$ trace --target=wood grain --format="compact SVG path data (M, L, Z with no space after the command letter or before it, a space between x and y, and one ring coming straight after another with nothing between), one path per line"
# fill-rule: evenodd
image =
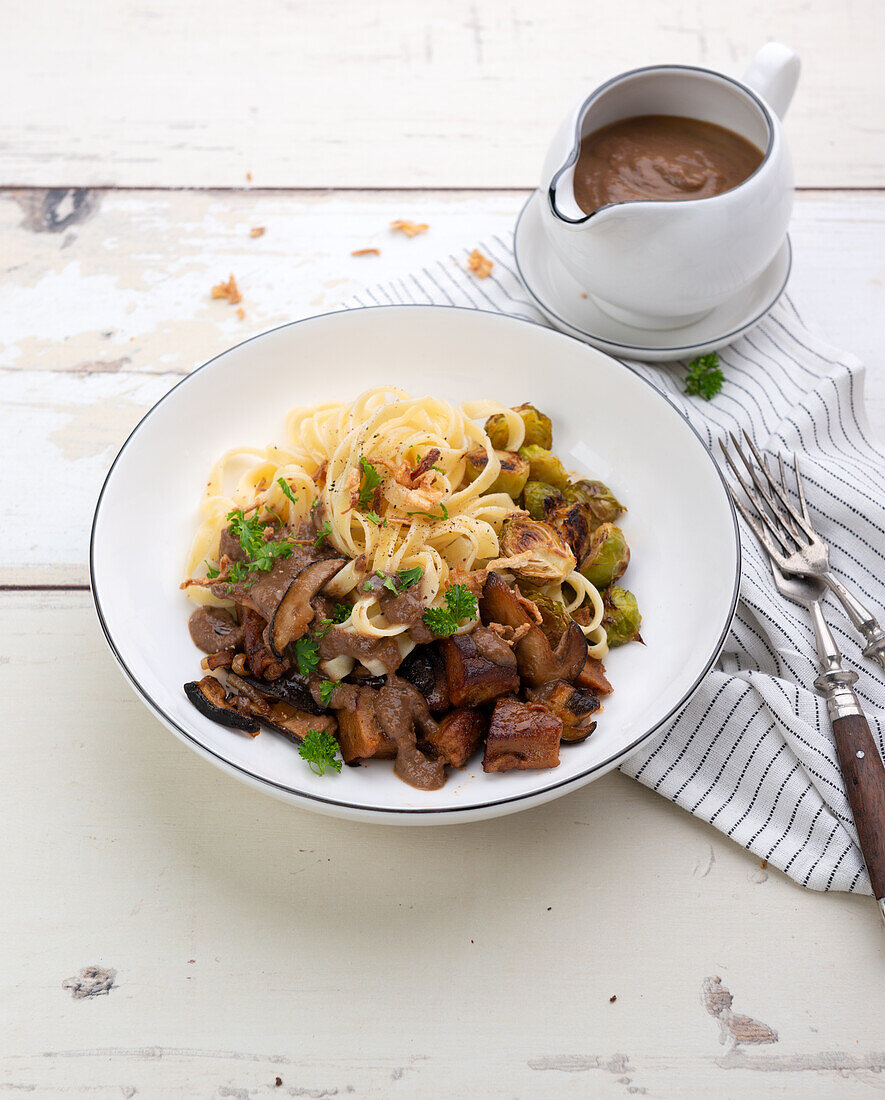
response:
M87 530L101 481L119 445L144 412L192 367L252 334L298 317L328 310L367 284L407 274L444 255L460 261L487 235L508 236L525 196L511 193L282 194L211 192L79 192L28 190L0 195L0 267L5 269L3 326L0 330L0 409L6 429L0 436L0 491L9 502L0 554L0 584L85 584ZM881 256L885 222L885 194L799 195L792 230L796 256L791 287L809 321L821 327L832 343L850 348L878 367L880 336L874 321L883 308ZM874 430L885 436L885 373L875 368L868 379L868 402ZM211 299L211 287L234 272L242 294L243 319L226 301ZM430 230L411 240L389 228L397 217L428 223ZM41 500L53 498L55 523L43 522ZM351 257L354 247L378 247L380 256ZM21 491L24 464L35 492ZM261 226L266 233L254 239L250 229Z
M617 773L544 807L494 821L417 830L356 825L303 812L268 798L206 764L156 722L124 682L101 638L86 593L0 593L0 634L6 641L0 674L4 703L0 750L9 781L4 786L0 923L8 949L0 975L5 1025L0 1043L0 1080L11 1095L117 1097L298 1097L440 1098L472 1094L497 1100L598 1096L863 1097L882 1079L885 990L869 978L881 963L881 934L868 897L809 894L712 829ZM69 981L88 966L116 972L107 994L75 998Z
M885 72L880 64L885 42L880 0L796 4L787 0L681 0L661 6L642 0L588 4L583 0L451 0L446 5L390 0L376 6L348 0L331 5L255 0L246 8L233 0L181 4L166 0L95 0L75 13L61 0L6 6L0 88L1 185L248 186L313 187L533 187L553 132L572 105L613 73L649 63L669 61L710 66L738 76L766 38L789 42L804 58L804 75L787 123L800 186L880 186L885 184Z
M841 768L858 835L875 897L879 899L885 898L885 768L866 718L862 715L853 715L836 719L832 725Z

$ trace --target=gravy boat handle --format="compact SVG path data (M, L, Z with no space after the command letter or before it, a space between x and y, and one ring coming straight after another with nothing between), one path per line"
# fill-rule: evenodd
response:
M796 52L784 44L772 41L764 45L753 58L743 77L743 83L763 98L780 118L784 117L792 99L799 79L801 67L800 59Z

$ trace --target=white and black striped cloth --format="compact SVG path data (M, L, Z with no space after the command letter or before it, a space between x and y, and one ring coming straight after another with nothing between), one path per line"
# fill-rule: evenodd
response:
M817 673L812 630L802 609L785 602L775 590L768 565L751 533L742 529L744 560L740 602L734 624L717 666L669 728L620 769L704 820L808 888L870 893L824 704L810 687ZM808 502L816 526L831 547L831 563L877 614L885 607L885 454L872 437L863 406L863 368L856 358L833 349L806 330L788 294L762 324L718 354L726 377L722 391L710 402L683 395L684 364L630 364L681 408L718 458L718 439L746 427L760 448L774 454L801 451ZM487 309L545 323L516 274L511 241L496 236L477 245L495 263L491 276L481 281L465 270L466 250L397 280L368 289L346 304L351 307L403 303L433 303ZM839 608L829 603L825 612L847 663L861 673L857 688L881 752L885 746L885 675L863 657L856 635Z

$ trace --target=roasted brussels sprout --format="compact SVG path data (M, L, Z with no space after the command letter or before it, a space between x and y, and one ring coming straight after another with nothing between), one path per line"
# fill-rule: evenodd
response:
M567 502L581 501L589 506L597 524L605 522L614 522L625 509L605 484L599 481L582 479L562 487L563 498Z
M546 517L548 500L553 506L563 500L560 491L553 486L545 482L528 480L524 490L524 507L534 519L542 520Z
M501 465L500 473L493 483L486 489L484 493L505 493L515 500L521 494L529 476L529 464L514 452L495 450ZM466 466L466 475L469 482L475 481L486 468L488 461L488 454L483 448L468 452L465 456Z
M621 577L626 570L630 557L630 552L623 533L620 528L610 523L602 523L595 529L588 552L579 565L579 571L594 585L599 589L605 588Z
M606 632L610 649L638 638L641 623L641 617L635 596L629 591L617 585L612 585L603 593L604 611L602 625Z
M559 458L550 451L535 444L525 445L519 449L519 455L530 464L530 480L545 482L561 490L569 483L567 472Z
M548 500L547 514L543 517L566 540L580 563L589 552L592 544L593 533L597 523L589 506L583 502L564 503L557 505Z
M576 559L559 534L546 523L518 516L505 522L500 541L501 553L507 557L525 556L525 562L510 567L514 573L529 580L545 583L563 580L575 567Z
M527 402L512 410L518 413L524 422L525 434L523 445L537 445L549 449L552 445L552 428L551 419ZM487 419L485 429L496 449L506 448L509 436L504 414L497 413Z

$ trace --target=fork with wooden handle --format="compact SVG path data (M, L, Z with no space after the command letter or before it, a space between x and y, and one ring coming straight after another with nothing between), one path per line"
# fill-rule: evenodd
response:
M885 769L853 685L859 677L855 671L843 668L841 654L823 614L821 603L829 585L821 572L810 570L803 576L785 575L782 556L774 548L772 536L783 546L785 532L791 530L795 541L799 530L788 513L774 505L774 495L762 493L757 474L732 438L754 482L751 487L737 470L724 444L721 448L743 488L754 511L755 516L730 485L729 490L736 505L768 554L774 580L780 594L808 610L814 630L817 651L822 670L814 682L815 689L824 697L832 725L837 752L861 848L880 913L885 921ZM766 462L760 458L758 463L767 483L776 484ZM805 522L810 524L796 464L796 477ZM781 491L786 498L786 481L783 461L779 458Z

